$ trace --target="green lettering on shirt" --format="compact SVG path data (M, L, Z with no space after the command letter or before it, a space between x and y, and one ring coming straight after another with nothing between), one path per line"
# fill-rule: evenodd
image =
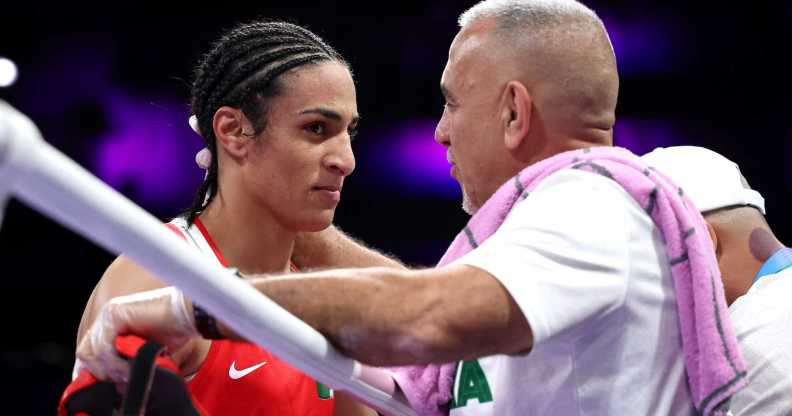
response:
M472 399L477 399L479 404L493 401L492 393L488 382L486 376L477 360L470 360L468 361L463 361L460 370L457 393L451 405L452 409L466 406L468 401Z
M332 398L333 397L333 393L332 389L317 381L316 383L317 387L317 393L318 397L322 400L327 400Z

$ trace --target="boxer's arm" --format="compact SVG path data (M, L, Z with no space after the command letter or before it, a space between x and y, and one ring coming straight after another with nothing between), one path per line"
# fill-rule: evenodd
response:
M79 344L101 312L103 306L112 298L166 287L164 283L146 270L127 258L120 256L109 266L92 293L84 311L77 334L77 346ZM173 353L171 357L180 367L184 374L191 374L198 370L209 347L209 341L197 338L188 342L184 347Z
M293 258L298 267L304 270L315 269L366 267L384 267L405 269L404 265L395 258L366 247L362 242L358 241L347 235L334 225L322 231L313 233L299 233L296 240Z
M107 269L90 296L82 317L78 331L77 340L78 345L87 331L93 323L101 309L108 300L114 297L166 287L161 281L125 257L119 256Z

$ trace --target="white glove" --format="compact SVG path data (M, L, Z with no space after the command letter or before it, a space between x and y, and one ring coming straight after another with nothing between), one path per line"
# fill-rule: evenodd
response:
M182 293L173 286L160 289L114 298L104 305L100 314L78 347L77 356L81 367L87 368L97 379L126 383L128 379L129 365L115 350L115 340L118 335L134 334L161 344L166 347L168 352L173 352L185 345L188 340L199 335L195 327L194 318Z

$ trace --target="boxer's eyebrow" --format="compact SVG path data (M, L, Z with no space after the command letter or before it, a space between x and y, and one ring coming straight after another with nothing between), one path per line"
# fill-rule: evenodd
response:
M302 111L299 113L300 115L307 114L318 114L326 118L336 121L342 121L343 117L339 112L325 108L311 108ZM360 119L360 115L356 115L352 117L351 124L356 125Z
M313 108L311 109L307 109L300 112L300 114L318 114L333 120L339 121L343 118L339 113L329 109L321 108Z

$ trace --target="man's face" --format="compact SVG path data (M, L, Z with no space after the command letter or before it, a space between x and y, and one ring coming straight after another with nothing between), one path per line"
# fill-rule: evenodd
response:
M500 106L499 102L503 86L498 75L497 55L489 47L485 25L475 25L461 31L454 40L449 51L449 58L441 79L441 89L446 99L443 114L436 128L435 141L446 147L448 160L452 164L451 175L460 183L463 193L463 209L470 214L474 214L510 175L504 175L505 158L509 157L503 142L503 127L499 121Z

